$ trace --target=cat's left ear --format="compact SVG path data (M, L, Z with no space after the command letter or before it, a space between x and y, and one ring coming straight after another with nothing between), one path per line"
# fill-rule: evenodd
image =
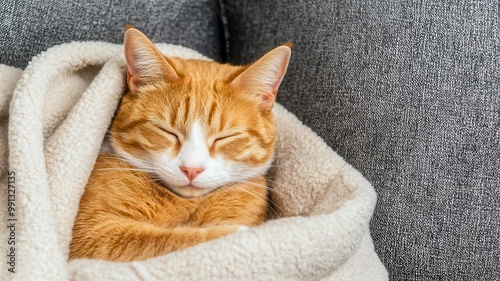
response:
M278 47L270 51L257 61L251 65L244 71L231 81L229 85L233 88L255 96L259 101L260 108L264 110L270 110L274 103L278 88L282 81L287 69L291 54L290 44L286 44Z

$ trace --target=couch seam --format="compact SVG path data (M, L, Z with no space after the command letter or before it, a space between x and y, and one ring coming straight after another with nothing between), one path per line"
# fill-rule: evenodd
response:
M221 22L223 38L222 37L223 46L222 46L224 53L224 58L225 62L230 61L230 35L229 33L227 13L226 6L224 2L224 0L218 0L218 4L220 17L220 22Z

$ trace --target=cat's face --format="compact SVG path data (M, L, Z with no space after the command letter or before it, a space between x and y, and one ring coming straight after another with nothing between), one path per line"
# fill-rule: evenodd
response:
M249 67L230 66L212 62L171 58L166 59L143 34L135 29L128 29L125 38L125 54L127 59L129 91L124 97L112 125L110 139L115 152L137 167L150 173L176 193L185 197L194 197L202 195L224 185L262 175L268 169L273 157L275 137L274 121L271 112L277 90L285 72L290 55L290 49L285 46L278 47Z

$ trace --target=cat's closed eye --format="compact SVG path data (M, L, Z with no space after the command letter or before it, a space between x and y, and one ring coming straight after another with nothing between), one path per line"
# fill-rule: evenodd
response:
M155 123L155 127L161 131L172 137L173 137L179 142L180 142L180 138L179 138L178 134L174 133L173 130L170 130L160 125L156 124Z
M215 144L221 143L225 141L228 141L240 135L242 133L237 132L236 133L232 133L224 135L219 136L213 140L212 145L217 145Z

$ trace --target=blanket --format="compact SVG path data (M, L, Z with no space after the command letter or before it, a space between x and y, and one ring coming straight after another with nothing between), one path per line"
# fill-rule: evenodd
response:
M126 88L125 78L126 72L121 45L99 42L73 42L54 47L34 58L24 71L0 64L0 141L1 201L0 220L4 225L0 229L0 253L5 261L0 262L2 280L388 280L387 272L377 255L369 231L369 223L376 201L376 193L368 181L329 147L312 131L279 104L274 105L277 130L276 160L270 173L274 218L260 226L183 250L143 261L117 263L98 260L68 260L68 248L79 201L118 103ZM186 58L207 59L196 52L179 46L158 44L159 49L167 56Z

